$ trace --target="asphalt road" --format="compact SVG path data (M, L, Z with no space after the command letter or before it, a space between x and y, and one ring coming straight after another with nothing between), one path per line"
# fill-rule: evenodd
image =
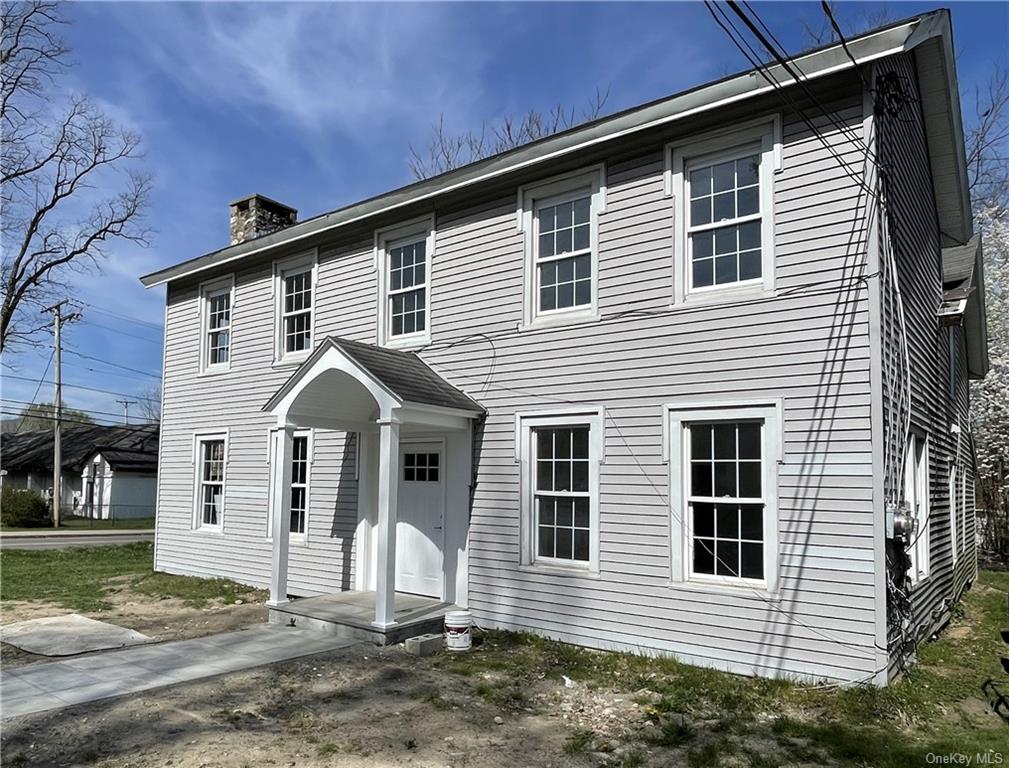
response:
M0 535L0 549L61 549L70 547L119 545L136 542L154 542L154 531L122 532L73 534L64 533L48 535L34 534L28 536Z

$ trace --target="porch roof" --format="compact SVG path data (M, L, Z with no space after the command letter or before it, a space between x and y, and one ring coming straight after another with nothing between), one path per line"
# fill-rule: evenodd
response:
M272 411L303 379L326 353L334 349L343 354L377 384L402 403L452 409L477 415L485 412L481 405L437 374L416 353L386 348L342 338L329 336L325 339L280 388L263 407L263 411Z

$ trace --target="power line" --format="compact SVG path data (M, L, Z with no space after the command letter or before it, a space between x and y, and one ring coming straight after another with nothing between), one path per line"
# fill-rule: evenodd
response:
M108 416L112 417L119 418L123 415L119 413L107 412L95 409L83 408L76 408L69 406L67 407L90 416L94 415ZM9 403L22 405L30 408L39 404L14 398L4 397L0 397L0 401L5 401ZM34 413L30 415L36 415Z
M95 368L84 362L64 361L63 365L89 371L96 374L146 380L149 374L137 374L119 370Z
M162 339L153 339L128 332L87 319L81 319L81 323L105 330L105 331L119 334L128 337L143 341L160 346L162 343Z
M121 422L115 421L110 424L101 424L100 421L114 421L106 417L99 417L89 421L78 418L71 417L64 414L58 420L64 424L73 424L81 426L105 426L118 427L125 426ZM14 410L13 407L0 405L0 415L4 416L25 418L25 414L20 411ZM51 422L56 422L57 418L48 414L36 413L32 413L27 416L32 419L36 419Z
M153 378L161 380L161 374L157 374L133 368L82 353L69 348L67 352L81 358L97 362L101 364L110 366Z
M55 349L51 353L42 376L39 381L35 391L32 397L32 404L35 402L41 389L43 383L46 383L45 376L47 375L55 354ZM22 424L20 422L15 430L15 433L20 432ZM13 378L19 378L8 373L6 377Z
M143 397L134 393L127 393L103 389L84 385L71 384L63 382L62 386L104 394L126 397ZM12 374L7 374L3 377L6 378L23 381L36 381L29 377L20 376ZM56 382L49 380L43 380L39 383L53 384Z
M138 324L148 326L159 331L163 331L163 325L148 321L113 310L108 309L76 298L74 302L94 311L117 319L129 321Z

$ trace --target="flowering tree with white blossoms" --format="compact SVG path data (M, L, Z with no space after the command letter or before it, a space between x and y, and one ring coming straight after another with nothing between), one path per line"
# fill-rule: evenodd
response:
M985 296L988 332L989 372L983 380L972 383L971 404L971 419L977 457L976 508L984 512L985 540L994 555L1004 562L1009 561L1009 216L1003 206L987 206L978 213L977 222L984 244L984 264Z

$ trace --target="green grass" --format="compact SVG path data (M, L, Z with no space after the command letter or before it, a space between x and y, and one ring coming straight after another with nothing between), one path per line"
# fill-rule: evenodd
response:
M1009 758L1009 728L996 717L988 717L981 686L990 677L1006 680L998 659L1007 652L998 631L1009 626L1006 610L1009 572L982 572L942 637L919 648L919 663L888 687L861 686L842 689L801 685L786 681L743 677L681 664L672 659L591 651L523 634L490 632L475 652L444 657L435 662L440 669L479 679L475 686L480 696L504 705L511 691L528 691L537 680L567 676L591 688L601 688L634 696L649 722L629 741L656 749L684 749L689 765L715 765L731 757L741 764L756 766L825 761L853 768L897 768L924 763L926 754L981 753L994 749ZM566 746L573 752L585 742L577 731Z
M97 611L109 608L107 595L114 579L116 588L125 587L155 599L165 597L183 599L189 606L202 606L213 600L262 599L261 592L225 579L206 579L153 572L153 546L149 543L133 543L119 546L77 547L55 550L0 550L0 600L10 600L52 602L72 611Z

